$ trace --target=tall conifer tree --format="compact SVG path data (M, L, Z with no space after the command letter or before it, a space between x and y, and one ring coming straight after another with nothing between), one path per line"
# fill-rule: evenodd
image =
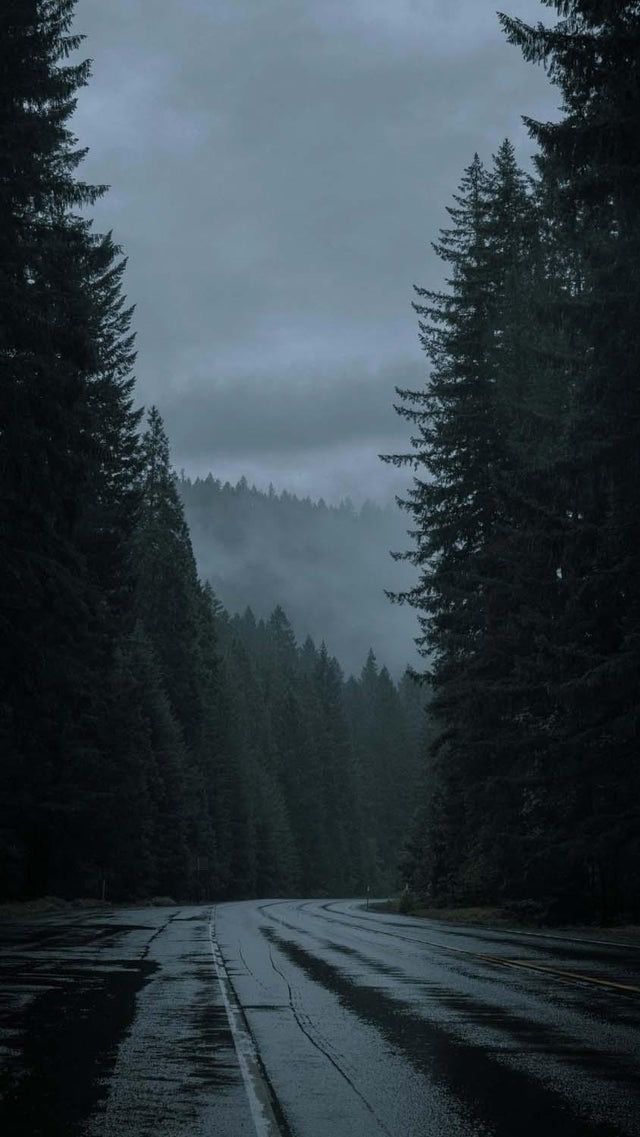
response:
M35 891L80 888L92 878L88 835L102 796L98 732L105 673L116 630L108 612L130 587L120 553L126 546L130 523L115 501L129 494L131 470L119 464L137 448L127 373L132 357L125 312L118 305L119 270L112 242L92 236L90 222L80 215L100 197L104 187L85 185L75 174L84 154L68 128L78 92L87 82L90 64L67 62L82 39L70 33L74 0L34 0L4 5L0 17L0 295L0 382L3 394L0 411L2 668L1 675L3 772L11 784L3 787L5 846L14 850L7 886Z
M513 842L521 826L523 765L514 746L533 685L521 659L530 656L531 552L521 534L530 532L536 513L528 488L536 443L531 430L535 394L529 389L524 314L531 306L531 279L538 242L536 216L527 183L516 166L512 145L505 141L488 172L476 158L465 174L451 213L453 224L434 248L451 269L448 293L419 292L422 341L433 367L424 392L402 392L401 414L417 426L413 453L390 458L397 464L413 464L419 470L406 506L414 517L415 549L408 556L421 571L417 587L402 597L418 608L423 634L420 641L434 689L432 710L440 724L440 735L430 743L427 784L428 804L419 822L427 831L419 840L421 886L438 898L462 896L473 900L510 889L509 863L514 861Z
M518 19L501 17L509 39L521 47L527 60L544 63L563 96L563 116L557 123L526 122L540 149L538 163L543 185L553 197L560 240L579 264L560 300L561 315L576 346L571 362L572 400L564 478L567 527L559 566L565 591L560 633L561 666L554 682L558 713L556 760L565 768L564 808L567 825L562 852L572 869L566 887L609 915L628 903L638 866L639 789L637 755L640 738L640 518L637 499L640 480L640 347L636 330L640 291L640 211L637 204L640 181L640 87L637 76L640 47L640 11L632 0L548 0L561 17L555 27L530 27Z

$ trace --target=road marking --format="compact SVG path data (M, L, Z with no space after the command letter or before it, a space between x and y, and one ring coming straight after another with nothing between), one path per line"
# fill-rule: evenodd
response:
M434 948L442 952L495 964L534 971L567 981L577 981L602 987L609 990L614 990L633 996L640 994L640 987L564 970L548 965L520 961L478 952L432 941L422 937L418 938L404 936L394 932L386 931L380 922L374 921L377 925L376 932L404 942ZM351 917L351 923L331 917L316 914L316 918L364 931L368 931L357 917ZM324 910L349 917L349 913L335 906L335 902L321 905ZM269 919L286 926L285 922L272 915ZM417 929L421 925L407 924L409 928ZM318 902L307 902L307 906ZM459 929L463 925L456 925ZM581 941L571 941L577 943Z
M490 962L512 967L531 970L550 975L556 978L578 981L589 984L593 984L607 988L612 988L627 993L640 994L640 987L615 981L573 972L558 968L550 965L487 955L480 955L479 958L485 959Z
M213 914L209 923L209 938L214 965L230 1027L257 1137L285 1137L273 1109L271 1091L265 1077L254 1041L249 1031L218 945L214 937Z
M535 931L520 927L490 925L472 922L460 922L438 919L434 917L407 917L407 926L417 928L435 924L444 931L473 932L503 935L514 935L520 937L548 939L579 946L589 945L606 946L640 953L640 941L622 940L595 939L585 936L572 936L567 933L562 934L545 931ZM347 903L346 911L344 901L337 901L322 906L337 913L346 914L357 912L359 917L374 922L378 922L376 916L362 915L366 912L364 899L356 899ZM409 920L418 921L410 924Z

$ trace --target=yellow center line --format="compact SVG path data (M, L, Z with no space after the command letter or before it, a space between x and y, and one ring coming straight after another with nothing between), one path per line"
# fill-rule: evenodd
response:
M628 995L640 995L640 987L560 969L549 965L491 955L423 938L417 938L399 934L379 926L376 930L378 934L422 946L434 948L445 953L508 967L529 970L548 975L561 980L579 982L594 985L610 990L616 990ZM356 927L363 931L363 924L355 917L342 920L336 917L320 916L321 919L351 928ZM615 943L610 946L623 947L629 946ZM328 909L335 911L330 905L324 905ZM575 941L579 942L596 942L594 941ZM277 919L271 915L270 919Z
M615 981L559 969L549 965L488 955L479 955L478 957L495 964L540 972L559 978L575 980L625 992L640 995L640 987L633 985L620 983Z

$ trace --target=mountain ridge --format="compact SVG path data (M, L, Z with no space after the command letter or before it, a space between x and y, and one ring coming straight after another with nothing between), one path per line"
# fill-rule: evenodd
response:
M357 508L348 497L337 504L296 495L287 490L261 490L242 477L235 485L211 475L191 479L182 472L177 480L200 572L230 612L241 612L249 606L257 616L266 618L277 605L284 607L299 638L309 635L317 642L325 639L345 670L358 673L370 648L395 676L417 660L414 644L415 618L409 609L391 603L384 591L400 591L413 583L410 566L393 560L390 554L407 546L406 519L398 507L367 501Z

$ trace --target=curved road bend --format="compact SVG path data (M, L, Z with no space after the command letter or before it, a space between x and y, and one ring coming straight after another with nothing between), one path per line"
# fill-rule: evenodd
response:
M237 1137L595 1137L636 1137L640 1112L640 950L632 946L547 934L511 932L450 925L364 910L360 902L273 900L220 905L212 913L207 908L131 909L1 925L2 1041L6 1051L3 1132L60 1137L148 1137Z

